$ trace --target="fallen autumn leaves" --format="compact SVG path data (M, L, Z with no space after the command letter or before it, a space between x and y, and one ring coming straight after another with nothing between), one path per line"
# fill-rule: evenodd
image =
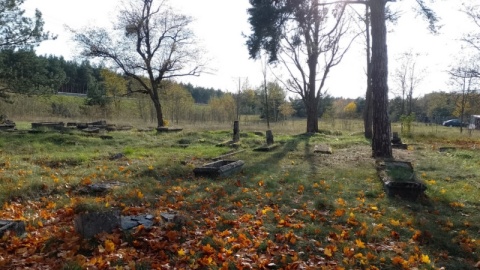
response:
M21 183L28 183L30 177L41 175L43 183L36 188L40 198L24 196L13 197L0 208L0 219L24 220L27 225L25 235L18 236L11 232L5 233L0 240L0 268L11 269L413 269L437 269L449 260L474 267L480 243L476 236L475 207L470 201L440 200L451 191L443 188L452 181L429 178L429 174L422 175L432 192L439 186L431 200L423 203L406 202L387 199L371 165L368 145L354 149L356 156L336 154L329 159L313 155L296 145L286 145L276 153L263 154L259 163L263 172L247 167L245 173L219 180L195 178L191 175L192 165L198 163L195 153L206 150L203 146L188 152L189 148L178 150L160 162L156 152L139 149L140 157L112 161L96 157L93 163L71 162L63 167L43 156L41 162L23 157L18 161L6 162L1 169L6 183L15 187ZM140 226L130 231L117 230L111 233L102 233L91 239L83 239L75 232L73 221L79 202L89 199L102 207L120 209L123 215L152 214L156 219L151 229ZM78 191L93 183L106 182L117 188L114 192L100 193L94 195ZM186 218L180 222L165 222L160 218L161 212L177 211ZM42 165L33 172L25 169L34 162ZM469 192L473 189L465 184L460 187ZM13 182L14 176L21 176L17 184ZM312 137L297 139L302 143ZM454 218L461 214L466 215L464 219ZM347 163L349 167L335 167ZM334 166L334 171L323 172Z

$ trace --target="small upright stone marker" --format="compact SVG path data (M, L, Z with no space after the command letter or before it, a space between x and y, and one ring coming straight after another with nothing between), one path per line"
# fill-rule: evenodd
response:
M74 223L76 231L85 238L90 238L94 236L99 233L104 232L111 233L115 229L121 227L121 221L120 214L118 210L113 210L111 211L89 212L77 214L74 219Z
M267 145L272 145L274 142L274 138L273 134L271 130L267 130L266 133L266 139Z
M233 142L235 143L239 141L240 139L240 138L239 121L237 120L238 121L234 121L233 138Z

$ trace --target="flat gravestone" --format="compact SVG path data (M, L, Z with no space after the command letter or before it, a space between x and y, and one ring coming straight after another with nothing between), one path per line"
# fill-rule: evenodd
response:
M214 162L205 164L201 167L196 167L193 171L196 177L211 177L213 178L227 176L235 173L241 170L245 162L241 160L233 161L235 160L219 160Z
M333 152L331 147L327 145L315 145L313 152L315 153L328 154L332 154Z
M63 129L65 125L63 122L38 122L34 123L31 123L32 130L33 129L38 129L45 128L59 130Z
M173 128L163 127L159 127L155 130L157 130L157 133L172 132L178 132L184 130L181 128Z
M402 161L381 161L377 163L377 172L384 185L385 190L388 196L393 197L399 197L401 198L415 200L425 193L426 187L416 176L412 165L410 162Z

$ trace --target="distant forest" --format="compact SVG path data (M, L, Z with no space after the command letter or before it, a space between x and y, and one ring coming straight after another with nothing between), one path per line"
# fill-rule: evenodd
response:
M37 56L33 51L27 50L4 50L0 52L0 82L3 87L1 93L46 94L68 93L73 94L83 94L91 98L93 103L98 103L98 100L92 100L105 95L106 91L105 86L106 77L102 70L106 70L105 66L95 65L86 60L81 62L65 60L63 57L53 56ZM191 93L195 103L207 104L211 98L217 97L221 97L224 93L220 90L209 88L198 87L191 84L179 84ZM127 96L133 92L128 88L132 85L123 78L127 86L127 91L119 94ZM113 73L119 77L123 75Z

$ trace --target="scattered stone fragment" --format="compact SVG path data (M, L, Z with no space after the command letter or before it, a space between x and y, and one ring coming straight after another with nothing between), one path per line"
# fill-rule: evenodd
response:
M176 225L180 225L181 226L186 224L187 223L187 219L185 216L181 215L176 212L172 211L174 212L170 212L162 213L160 215L165 222L172 223Z
M112 157L111 155L109 159L112 160L117 160L125 157L126 156L122 153L115 153L117 154L113 154Z
M142 225L146 228L148 228L152 227L154 223L153 216L149 214L145 215L135 216L122 216L121 219L121 226L122 230L129 230L138 226Z
M17 235L21 235L25 233L25 224L23 221L15 220L0 220L0 237L2 237L6 231L14 231Z

